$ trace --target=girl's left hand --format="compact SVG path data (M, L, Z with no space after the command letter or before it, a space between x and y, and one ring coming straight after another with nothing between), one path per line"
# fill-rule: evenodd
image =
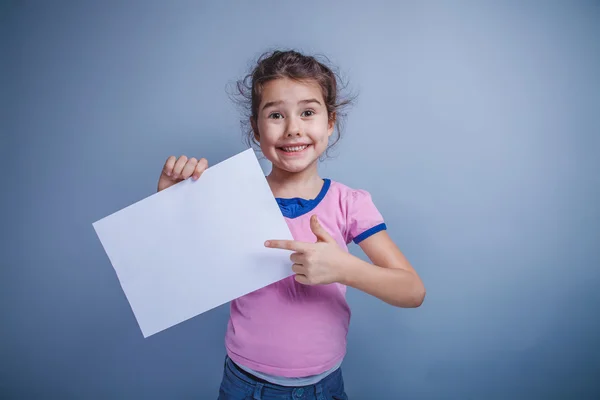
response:
M325 284L336 282L340 282L343 276L343 269L349 254L340 248L335 240L320 224L316 215L312 215L310 223L311 229L317 238L317 243L311 243L303 242L292 240L270 240L265 243L265 247L284 249L294 251L290 257L293 262L292 270L296 273L295 278L299 283L310 285Z

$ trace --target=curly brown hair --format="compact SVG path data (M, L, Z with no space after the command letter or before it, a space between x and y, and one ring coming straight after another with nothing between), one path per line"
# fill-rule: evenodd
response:
M251 147L259 144L256 140L255 135L250 122L251 118L256 119L262 91L264 84L275 79L286 78L302 81L311 80L319 84L327 108L329 119L335 121L335 133L333 141L329 144L326 154L340 140L342 131L344 114L343 110L353 102L354 98L350 96L343 97L341 91L346 88L341 86L342 81L339 75L329 64L329 60L323 56L308 56L294 50L275 50L275 51L263 53L247 75L236 83L234 100L241 106L244 116L241 122L247 144ZM320 62L317 58L321 58Z

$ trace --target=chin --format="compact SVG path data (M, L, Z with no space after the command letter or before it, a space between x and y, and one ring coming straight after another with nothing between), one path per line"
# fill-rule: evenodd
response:
M292 173L296 173L301 172L305 170L312 165L314 161L303 160L299 160L291 162L286 160L274 159L276 160L270 160L273 166L279 169Z
M307 169L310 165L310 164L290 166L291 165L281 165L281 164L276 167L287 172L294 173L298 173L302 172Z

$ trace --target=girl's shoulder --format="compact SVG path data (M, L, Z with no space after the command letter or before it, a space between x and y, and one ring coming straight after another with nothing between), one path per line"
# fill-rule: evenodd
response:
M344 225L342 232L347 243L354 241L358 243L373 234L381 230L386 229L384 218L373 201L370 192L364 189L354 188L336 181L331 181L330 186L329 201L328 205L341 213L341 219Z
M328 192L326 197L328 205L339 209L344 215L348 216L366 213L367 214L374 213L378 215L377 208L374 203L371 193L367 190L360 188L355 188L334 180L329 180L328 184L329 186Z
M352 202L358 200L362 198L371 198L370 192L364 189L351 187L338 181L333 180L329 178L329 191L341 200L343 200L346 202L350 201Z

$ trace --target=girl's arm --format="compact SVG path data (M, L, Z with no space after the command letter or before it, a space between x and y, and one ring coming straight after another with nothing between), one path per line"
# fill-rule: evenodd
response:
M390 237L386 231L381 231L360 242L359 245L372 262L373 264L364 261L357 257L350 255L345 263L340 283L350 286L374 296L389 304L399 307L408 308L419 307L424 300L426 291L422 281L414 269Z
M311 243L292 240L270 240L266 242L265 246L293 251L290 257L293 264L292 271L296 273L295 279L299 282L307 285L326 284L337 282L356 288L372 295L394 306L407 308L421 306L425 296L425 289L421 280L415 271L385 231L381 231L360 242L360 246L375 265L366 262L344 250L337 244L335 240L320 224L316 215L312 215L310 223L311 228L317 239L317 243Z

